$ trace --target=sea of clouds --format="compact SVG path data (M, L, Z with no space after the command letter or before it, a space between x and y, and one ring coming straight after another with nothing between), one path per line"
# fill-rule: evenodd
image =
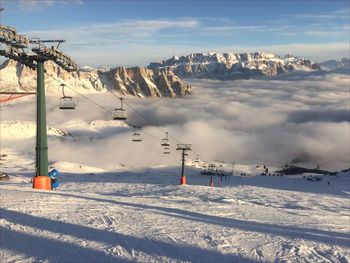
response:
M111 169L122 164L132 167L179 164L180 153L175 151L176 143L190 143L192 150L191 159L198 153L200 158L209 162L216 160L246 164L264 164L277 167L289 163L311 167L319 166L324 169L337 170L349 167L350 152L349 79L348 75L328 75L293 77L281 79L238 80L230 81L208 80L187 80L193 91L192 95L181 98L151 98L143 99L126 97L127 102L139 111L137 113L128 107L128 124L141 127L142 143L131 143L132 128L110 125L111 113L107 111L120 106L118 100L109 93L87 95L91 99L108 110L103 110L82 97L76 96L79 106L73 111L62 111L58 109L59 96L48 96L47 105L47 121L49 125L94 139L77 142L49 139L49 158L51 162L62 161L78 162L92 166ZM35 120L35 97L2 106L1 111L2 120ZM3 147L13 147L20 152L34 152L35 137L14 144L2 139ZM173 147L171 156L163 155L159 140L165 136L163 132L168 130Z

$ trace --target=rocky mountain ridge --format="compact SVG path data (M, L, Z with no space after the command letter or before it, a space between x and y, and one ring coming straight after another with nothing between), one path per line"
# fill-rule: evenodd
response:
M227 80L234 79L243 79L278 76L291 72L312 72L312 74L323 74L324 72L349 73L349 58L344 58L340 60L331 60L320 63L314 63L307 59L288 55L283 57L273 54L257 52L253 53L193 53L186 56L175 57L158 62L150 63L148 67L133 67L129 68L123 67L94 69L86 66L70 74L51 62L44 63L47 74L45 80L47 93L63 93L60 86L62 82L73 88L80 93L104 92L108 89L118 92L123 95L128 94L139 97L171 97L184 96L191 93L191 87L185 85L181 78L202 78ZM36 71L12 60L7 60L0 65L0 91L33 91L36 87ZM60 82L54 80L59 78Z
M350 59L345 57L341 58L343 59L337 60L329 60L321 62L320 65L322 69L331 70L335 70L345 68L350 68Z
M61 89L60 85L62 82L80 93L103 92L107 89L116 91L123 95L128 94L139 97L172 97L183 96L190 92L190 87L185 85L182 80L170 71L162 71L149 69L142 67L133 67L131 68L119 67L111 69L98 70L85 68L79 69L78 71L69 73L63 70L58 66L50 62L45 62L45 68L47 73L45 77L45 82L47 93L61 93ZM36 71L31 69L24 65L12 60L6 60L0 67L0 91L34 91L36 88Z
M293 71L308 71L321 70L319 64L311 62L310 60L304 58L300 58L290 55L283 57L274 54L270 54L259 52L253 53L244 53L240 54L236 53L193 53L186 56L178 57L174 56L170 59L148 64L149 69L165 71L173 71L179 76L183 78L191 77L196 78L233 79L249 78L257 76L273 76Z

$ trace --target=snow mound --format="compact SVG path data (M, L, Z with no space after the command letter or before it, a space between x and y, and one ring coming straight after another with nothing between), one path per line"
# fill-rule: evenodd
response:
M29 121L12 121L6 120L1 122L0 126L1 132L1 139L4 141L13 141L24 140L32 138L36 136L36 123ZM58 138L63 140L72 139L72 141L80 141L86 139L84 136L74 134L48 125L47 130L47 134L49 137ZM93 138L87 138L90 140Z
M1 130L1 134L2 140L19 140L28 139L36 136L36 124L35 122L25 121L12 121L6 120L1 122L0 126ZM70 133L68 133L60 129L55 128L49 126L47 130L48 135L61 137L62 136L66 136Z
M101 168L90 166L83 164L68 162L63 161L59 161L54 163L49 167L57 169L61 172L70 173L99 173L106 172L106 170Z

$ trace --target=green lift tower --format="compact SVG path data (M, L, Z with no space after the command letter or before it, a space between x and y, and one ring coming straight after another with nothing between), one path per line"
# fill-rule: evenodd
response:
M33 179L33 188L38 189L51 190L51 181L48 172L48 151L47 136L46 113L45 90L45 72L44 63L47 61L53 61L62 68L69 72L77 70L77 65L71 58L71 57L58 50L58 46L65 40L48 40L30 39L25 36L19 35L15 28L3 25L0 25L0 55L17 61L31 68L37 70L37 98L36 139L36 168L35 175ZM49 48L44 45L45 42L58 42L57 48L53 47Z

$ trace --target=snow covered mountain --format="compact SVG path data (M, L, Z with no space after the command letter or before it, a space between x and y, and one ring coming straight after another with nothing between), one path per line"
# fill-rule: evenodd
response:
M47 72L45 79L47 94L58 93L62 92L60 86L62 82L81 93L93 93L106 91L106 89L117 91L124 95L128 94L140 97L161 97L166 96L170 97L183 96L189 91L190 87L186 87L184 83L171 71L168 72L148 69L141 67L137 67L129 68L121 67L110 69L102 69L96 70L84 67L76 72L69 73L52 63L48 62L44 65ZM0 67L0 74L1 78L0 87L0 91L33 91L36 87L36 72L21 64L11 60L6 60ZM61 82L55 80L55 78L60 80Z
M321 68L327 70L334 70L342 68L350 68L350 59L345 57L341 58L343 59L337 60L328 60L320 63Z
M250 78L258 75L273 76L292 71L308 71L319 70L321 69L319 65L310 61L310 60L289 55L282 57L272 54L257 52L255 53L245 53L241 54L233 53L193 53L186 56L177 57L175 56L169 59L154 63L152 63L147 67L154 70L157 69L167 71L173 71L181 77L232 79Z

